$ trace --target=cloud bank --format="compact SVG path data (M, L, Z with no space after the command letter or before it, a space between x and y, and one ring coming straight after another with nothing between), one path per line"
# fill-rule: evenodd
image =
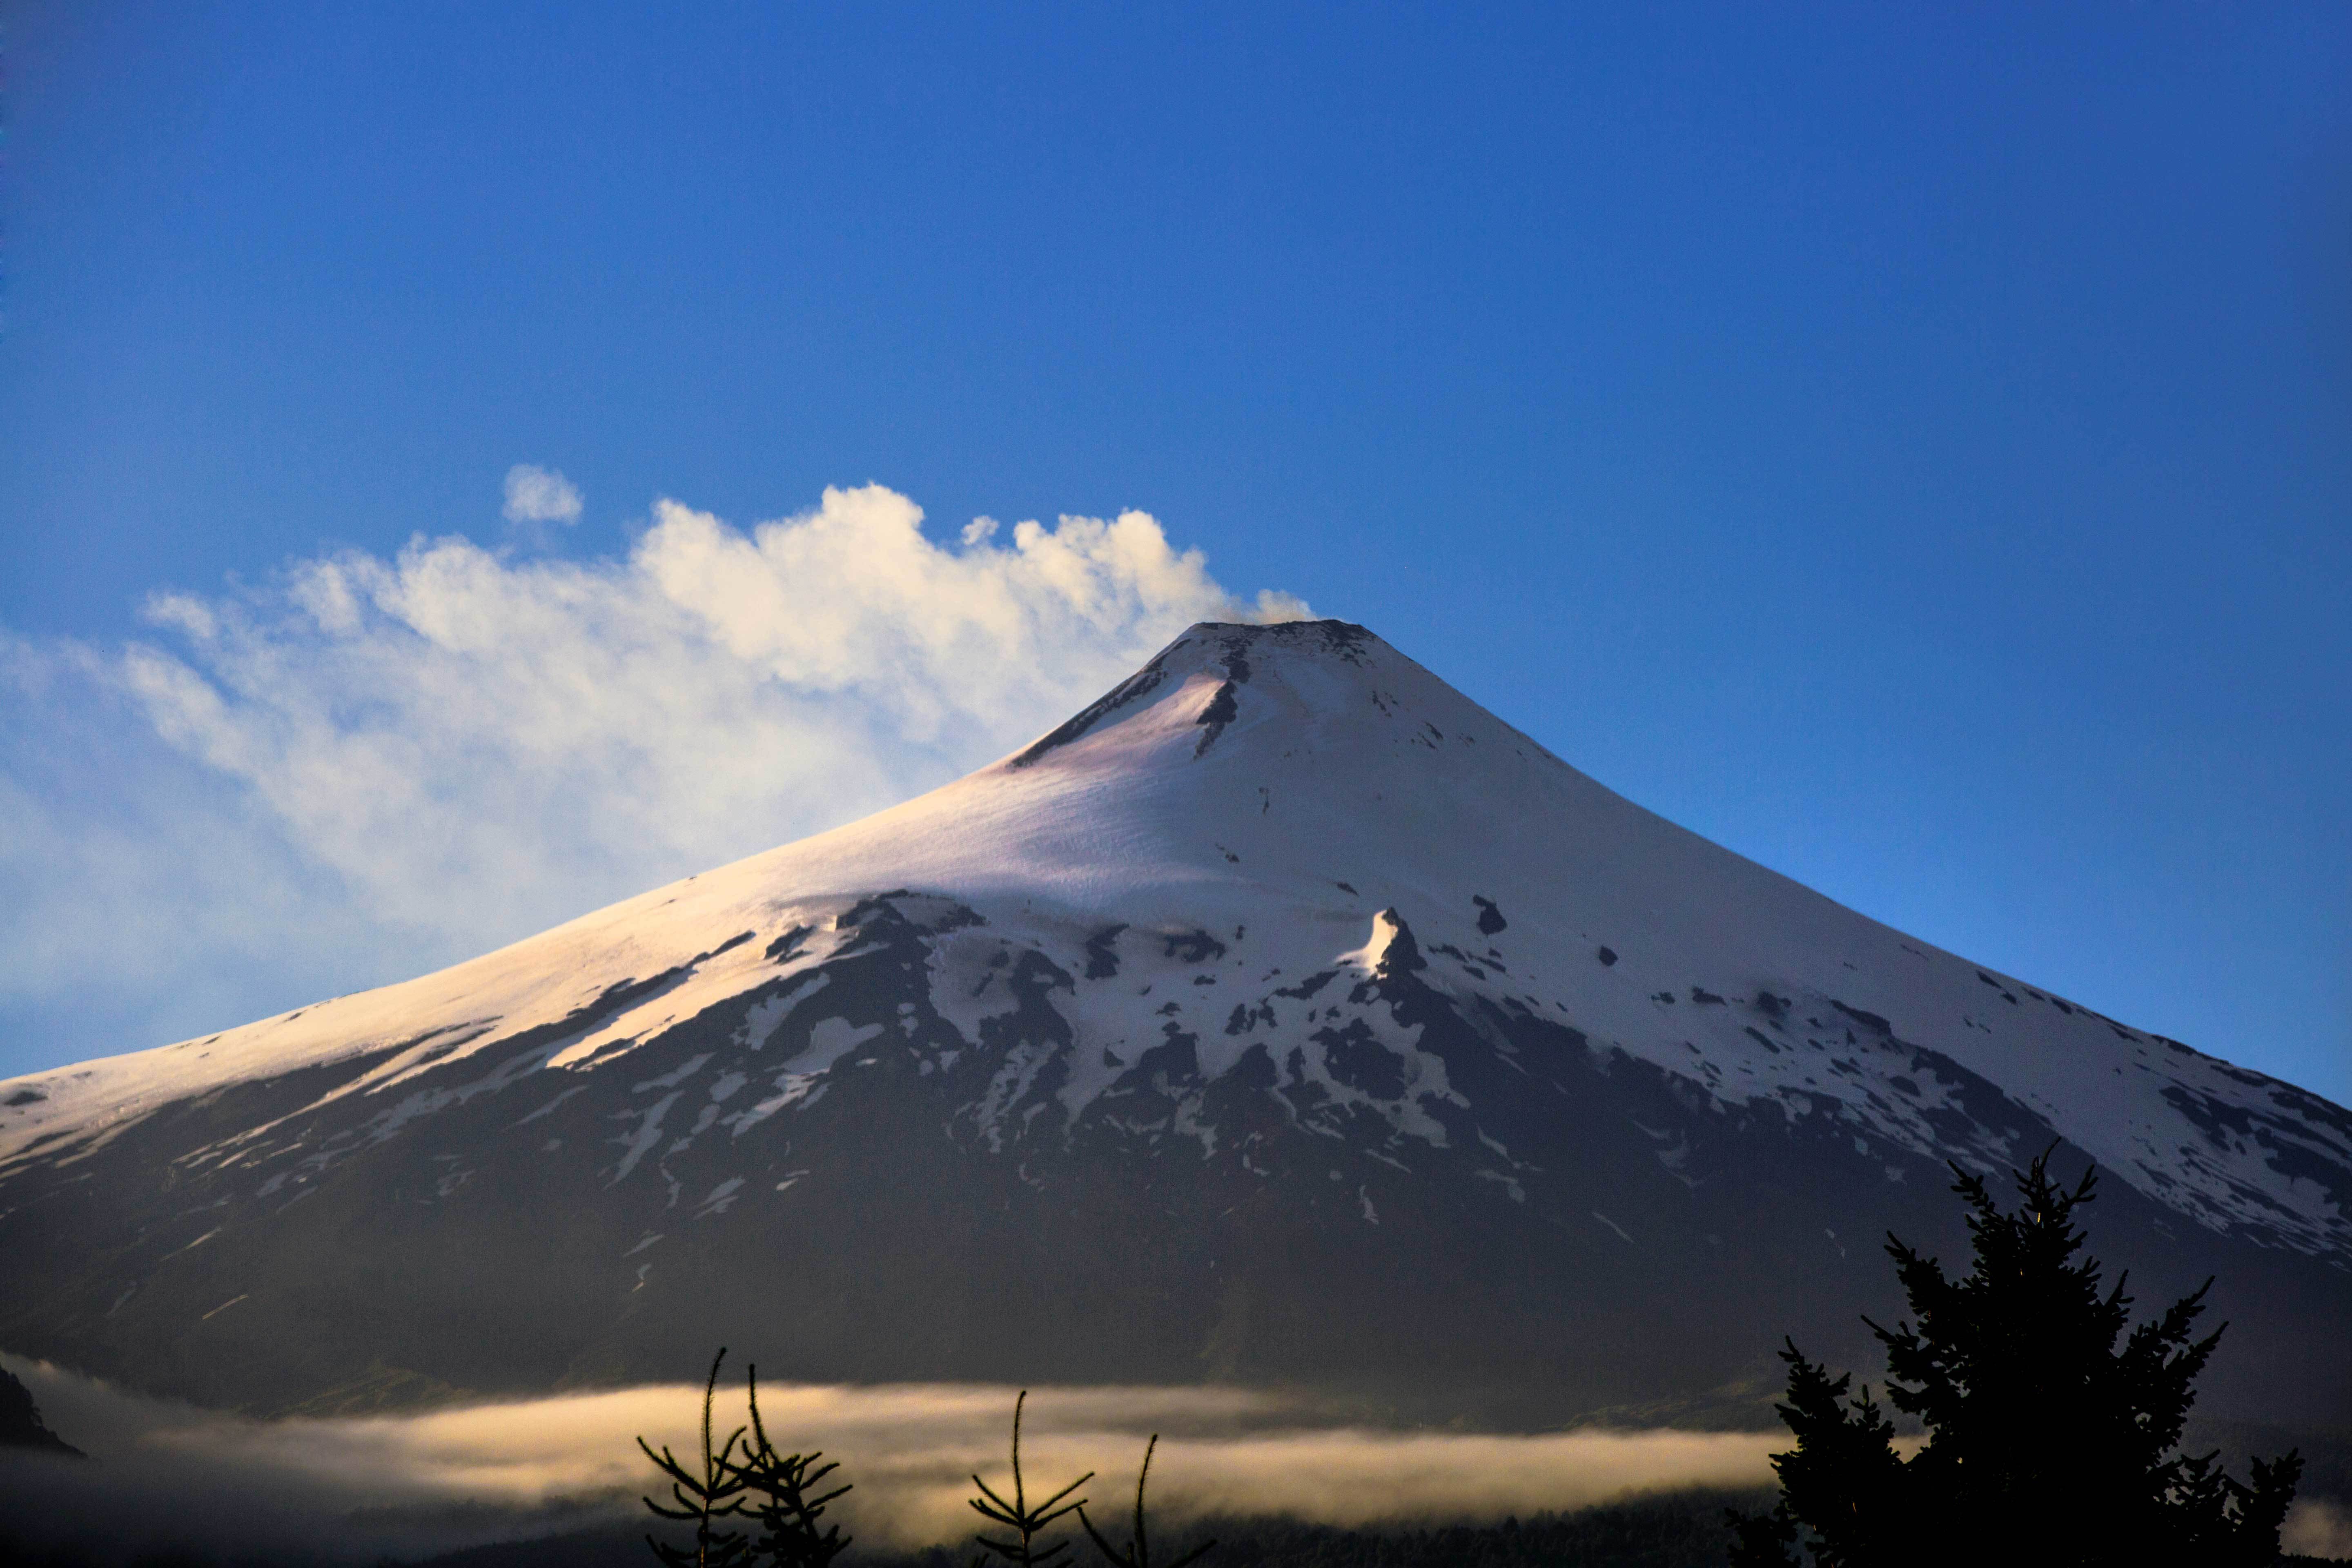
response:
M58 1529L103 1529L133 1550L143 1530L194 1531L219 1549L334 1540L352 1561L633 1517L652 1473L633 1447L636 1435L683 1452L695 1444L699 1387L646 1387L391 1417L257 1422L131 1396L43 1364L9 1359L53 1426L94 1456L93 1466L58 1461L0 1471L0 1504L37 1490ZM1643 1490L1769 1484L1768 1453L1785 1442L1769 1434L1590 1429L1532 1436L1381 1431L1340 1424L1309 1405L1231 1388L1033 1389L1024 1432L1024 1475L1057 1486L1090 1469L1100 1477L1080 1494L1104 1499L1115 1517L1150 1432L1164 1433L1151 1471L1155 1518L1171 1522L1203 1513L1275 1515L1337 1524L1495 1518L1585 1506ZM968 1537L971 1474L1002 1483L1013 1388L966 1385L846 1386L763 1386L761 1412L780 1446L823 1448L857 1488L842 1505L846 1528L867 1543L916 1547ZM722 1392L721 1434L743 1419L740 1384Z
M417 538L390 560L354 551L294 563L267 586L218 595L157 593L145 609L156 636L119 648L0 638L0 1004L16 1024L0 1074L177 1037L455 961L653 886L858 817L983 764L1060 721L1196 619L1296 619L1307 606L1278 592L1239 603L1146 513L967 527L957 542L933 542L907 497L875 486L826 491L816 509L744 530L667 500L624 559L583 562L490 551L460 537ZM519 468L508 479L509 510L555 519L579 502L562 475Z

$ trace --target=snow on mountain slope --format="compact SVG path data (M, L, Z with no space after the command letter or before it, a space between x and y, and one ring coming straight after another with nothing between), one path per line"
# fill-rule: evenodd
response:
M1271 1039L1292 1045L1286 1071L1327 1102L1377 1111L1400 1152L1453 1137L1435 1107L1477 1110L1370 981L1405 968L1475 1017L1549 1017L1727 1107L1773 1104L1790 1119L1830 1119L1857 1141L1990 1166L2033 1153L1969 1113L1971 1078L1996 1087L2150 1199L2209 1229L2330 1260L2352 1260L2352 1119L2337 1107L1912 940L1641 810L1583 776L1360 627L1327 621L1268 626L1197 626L1102 700L1016 754L888 812L633 899L452 969L204 1038L0 1082L0 1179L29 1162L89 1159L160 1108L303 1069L364 1064L268 1124L241 1128L191 1158L223 1172L268 1155L268 1194L479 1096L519 1087L551 1109L599 1077L632 1078L634 1050L727 999L771 986L734 1036L745 1066L689 1059L624 1133L604 1178L651 1180L646 1155L700 1138L740 1139L772 1117L810 1108L883 1026L826 1016L829 965L857 954L877 894L926 911L930 1005L980 1051L983 1023L1021 1007L1024 964L1050 966L1044 1003L1068 1022L1069 1043L1016 1042L966 1113L988 1140L1095 1107L1145 1050L1184 1036L1213 1082ZM271 1133L341 1101L364 1121L359 1142L299 1151ZM1378 1082L1334 1062L1332 1040L1372 1039L1403 1065ZM780 1061L758 1054L791 1016L801 1048ZM1486 1175L1516 1193L1507 1149ZM1217 1128L1198 1120L1182 1130L1214 1152Z

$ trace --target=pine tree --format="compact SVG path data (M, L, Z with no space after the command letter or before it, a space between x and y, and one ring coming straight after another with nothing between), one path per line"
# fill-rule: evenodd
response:
M715 1448L712 1413L716 1382L726 1350L722 1346L714 1358L707 1383L700 1431L702 1451L699 1470L689 1469L674 1457L666 1444L657 1455L640 1436L636 1440L641 1451L670 1482L672 1500L667 1505L648 1497L641 1500L656 1516L696 1525L695 1545L690 1551L647 1539L647 1544L667 1568L734 1568L746 1561L751 1544L742 1534L718 1522L743 1514L744 1482L736 1465L735 1453L746 1432L740 1427Z
M780 1454L767 1435L757 1402L756 1366L746 1373L752 1436L732 1472L746 1492L742 1511L756 1521L760 1530L751 1545L751 1560L779 1568L824 1568L852 1543L836 1524L820 1530L819 1521L830 1503L854 1489L845 1482L820 1493L817 1489L839 1466L820 1463L822 1452Z
M2299 1456L2253 1463L2250 1485L2228 1477L2214 1456L2177 1453L2198 1378L2222 1335L2192 1336L2210 1283L2133 1329L2126 1275L2103 1294L2101 1264L2084 1257L2075 1212L2095 1197L2092 1172L2070 1190L2049 1176L2047 1152L2015 1177L2020 1208L2003 1213L1980 1179L1954 1168L1976 1254L1970 1273L1958 1280L1896 1237L1887 1243L1912 1315L1891 1330L1864 1319L1887 1353L1887 1403L1926 1427L1927 1442L1907 1462L1895 1452L1894 1424L1870 1396L1786 1345L1790 1396L1778 1408L1798 1444L1773 1458L1783 1493L1771 1515L1735 1521L1734 1568L1811 1563L1821 1568L2010 1563L2059 1565L2192 1563L2217 1568L2268 1568L2302 1468Z
M1125 1548L1115 1548L1088 1519L1083 1500L1076 1507L1083 1530L1107 1561L1116 1568L1151 1568L1146 1525L1145 1493L1150 1466L1160 1435L1152 1433L1139 1469L1132 1521L1132 1534ZM1165 1568L1184 1568L1206 1556L1217 1543L1213 1539L1167 1564Z
M818 1490L838 1465L820 1462L823 1453L781 1453L767 1434L757 1399L756 1365L746 1369L750 1427L739 1426L721 1444L715 1441L713 1412L717 1377L726 1352L722 1346L712 1363L703 1401L700 1468L691 1469L665 1446L657 1454L640 1436L636 1444L670 1484L670 1502L642 1500L656 1516L696 1525L695 1543L691 1549L647 1540L647 1544L667 1568L825 1568L852 1543L837 1524L819 1529L828 1505L853 1489L846 1483ZM757 1531L748 1535L724 1521L753 1521Z
M1044 1500L1032 1505L1027 1499L1020 1456L1020 1428L1026 1390L1017 1396L1012 1436L1013 1498L1006 1500L974 1475L971 1479L982 1496L967 1500L985 1519L1014 1532L1013 1541L1001 1541L979 1534L973 1539L989 1553L1017 1568L1037 1568L1056 1563L1071 1544L1066 1539L1045 1546L1039 1538L1046 1527L1081 1508L1085 1500L1065 1503L1064 1500L1094 1476L1089 1471ZM975 1568L986 1559L975 1559Z

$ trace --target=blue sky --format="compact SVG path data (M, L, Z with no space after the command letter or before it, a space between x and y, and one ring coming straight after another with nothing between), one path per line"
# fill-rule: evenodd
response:
M2352 13L2337 7L1055 7L58 5L10 6L0 395L0 1074L163 1041L403 974L828 821L967 766L1204 593L1280 590L1371 627L1577 765L1646 805L1899 927L2148 1028L2352 1100ZM969 521L1147 513L1206 567L1150 563L1137 610L1043 644L1067 681L975 675L946 704L854 671L828 712L801 676L760 742L790 758L888 753L856 789L688 799L645 783L631 809L679 827L543 865L529 834L493 855L448 825L597 819L586 741L526 759L404 700L399 615L329 660L291 625L321 562L391 574L411 537L466 536L481 603L576 605L579 581L626 596L664 497L741 530L873 481L912 500L944 562ZM584 499L576 522L505 521L500 484L517 463L560 470ZM586 658L557 635L474 650L488 704L509 663ZM234 723L197 724L182 675L225 694ZM352 805L347 742L364 731L375 794ZM245 616L235 647L190 628Z

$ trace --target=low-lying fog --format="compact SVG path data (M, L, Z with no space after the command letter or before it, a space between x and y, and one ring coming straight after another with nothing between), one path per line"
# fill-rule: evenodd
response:
M224 1550L311 1549L336 1558L376 1560L637 1516L653 1478L633 1438L698 1452L699 1387L653 1386L379 1417L257 1421L138 1396L40 1363L0 1357L29 1386L49 1426L92 1459L11 1458L0 1467L0 1512L22 1533L134 1551L169 1542ZM1150 1493L1156 1519L1206 1513L1270 1514L1344 1525L1404 1518L1475 1520L1577 1507L1640 1490L1769 1484L1768 1453L1786 1441L1769 1435L1589 1428L1538 1436L1384 1431L1339 1424L1309 1404L1227 1388L1033 1388L1024 1428L1024 1474L1049 1490L1091 1468L1104 1517L1121 1517L1148 1433L1161 1432ZM910 1547L960 1540L971 1533L971 1474L1003 1480L1014 1388L969 1385L761 1386L761 1410L779 1447L823 1448L857 1489L836 1507L861 1542ZM742 1368L730 1363L720 1384L720 1436L743 1420Z
M654 1479L633 1439L697 1453L700 1388L668 1384L381 1417L257 1421L135 1395L36 1361L0 1357L30 1388L49 1426L92 1458L86 1462L0 1451L0 1521L37 1546L63 1542L129 1555L163 1545L372 1562L633 1518L651 1522L637 1501ZM1151 1473L1155 1519L1216 1513L1273 1515L1341 1525L1398 1521L1479 1521L1576 1508L1646 1490L1766 1486L1784 1434L1585 1428L1536 1436L1371 1429L1340 1423L1308 1402L1231 1388L1033 1388L1024 1428L1024 1473L1049 1491L1090 1468L1102 1518L1122 1518L1147 1434L1163 1434ZM761 1412L780 1447L823 1448L857 1489L836 1506L847 1529L867 1545L918 1547L969 1536L971 1475L1004 1480L1013 1388L973 1385L830 1386L763 1384ZM2284 1535L2288 1551L2352 1555L2352 1516L2315 1499L2298 1504ZM743 1420L741 1367L730 1363L720 1382L720 1436Z

